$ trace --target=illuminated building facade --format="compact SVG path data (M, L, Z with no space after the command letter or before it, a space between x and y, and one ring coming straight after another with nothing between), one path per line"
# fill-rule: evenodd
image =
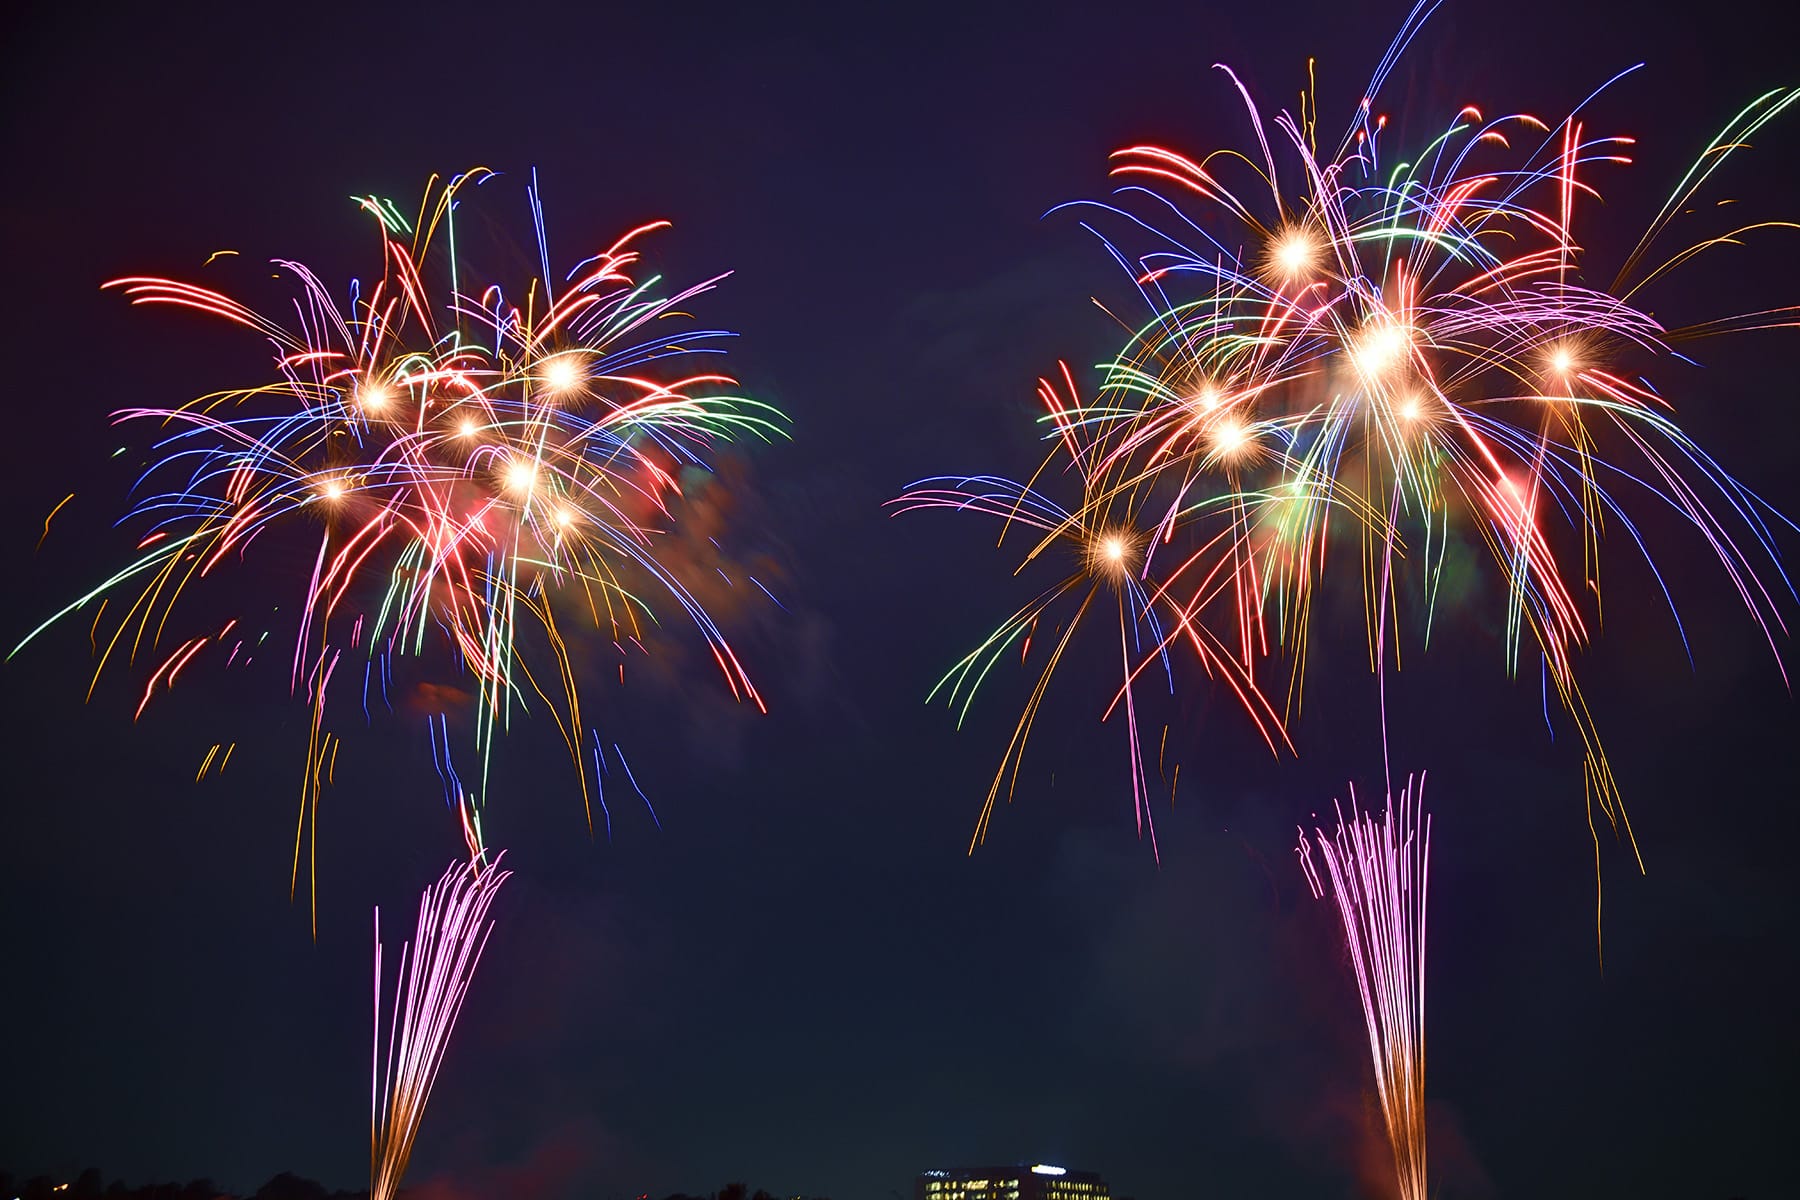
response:
M1111 1200L1106 1185L1098 1174L1041 1164L929 1170L918 1175L915 1188L915 1200Z

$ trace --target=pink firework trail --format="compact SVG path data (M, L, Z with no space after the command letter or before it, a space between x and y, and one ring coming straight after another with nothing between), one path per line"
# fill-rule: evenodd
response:
M1325 869L1323 877L1313 859L1313 843L1302 828L1297 851L1314 898L1323 898L1328 888L1337 903L1365 1017L1379 1100L1393 1154L1400 1200L1426 1200L1427 1188L1424 1094L1425 1062L1425 950L1430 822L1423 810L1423 773L1415 788L1410 777L1397 805L1391 800L1381 821L1357 810L1353 788L1349 819L1338 807L1339 825L1335 837L1313 831Z
M414 942L403 947L383 1071L380 1009L383 980L378 908L375 917L375 1014L371 1077L371 1200L393 1200L410 1159L422 1117L470 983L493 925L486 912L510 872L500 869L498 855L491 864L454 862L438 882L423 892Z

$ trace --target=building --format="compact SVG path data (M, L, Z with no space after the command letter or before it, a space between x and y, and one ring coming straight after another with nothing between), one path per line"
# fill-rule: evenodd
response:
M1040 1164L927 1170L917 1177L914 1200L1111 1200L1106 1184L1098 1174L1047 1164Z

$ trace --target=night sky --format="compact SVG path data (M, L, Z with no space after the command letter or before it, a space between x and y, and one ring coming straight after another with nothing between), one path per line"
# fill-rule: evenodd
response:
M1374 793L1382 763L1357 603L1323 615L1294 757L1271 758L1227 698L1197 688L1172 739L1182 790L1157 810L1161 865L1135 831L1120 727L1102 723L1107 662L1077 660L1057 680L1013 803L972 858L964 848L1029 679L1002 671L963 730L923 697L937 676L1028 594L985 522L932 512L891 520L881 504L921 475L1034 468L1033 381L1057 361L1098 362L1115 338L1089 296L1118 297L1123 277L1057 202L1105 195L1108 151L1152 139L1193 151L1246 142L1240 107L1212 62L1236 65L1267 108L1292 103L1316 54L1324 130L1339 130L1405 11L1401 5L771 6L618 5L86 7L12 17L5 55L4 327L10 331L4 640L10 643L127 557L124 474L106 414L255 378L263 347L220 323L132 309L97 285L122 273L194 277L214 249L307 261L332 283L370 270L375 240L351 193L415 199L428 173L498 168L482 209L528 239L523 180L538 169L555 258L570 262L648 217L674 220L650 256L677 281L734 270L698 313L733 331L732 372L794 418L794 441L747 456L734 535L772 555L785 612L739 622L770 716L731 706L716 672L650 681L604 714L661 817L616 801L613 839L590 839L563 749L549 723L518 725L499 750L488 831L516 869L407 1177L447 1196L656 1196L743 1180L776 1193L890 1200L926 1167L1039 1159L1094 1170L1137 1199L1385 1195L1387 1154L1366 1105L1366 1041L1330 910L1309 897L1292 853L1295 826L1355 782ZM1696 535L1652 519L1697 665L1623 538L1609 544L1604 636L1581 665L1649 870L1604 832L1604 969L1595 943L1595 869L1572 730L1546 731L1535 671L1507 680L1492 589L1389 685L1397 769L1427 768L1434 821L1429 1018L1432 1172L1444 1195L1715 1197L1794 1194L1797 704ZM200 674L131 723L142 672L114 674L84 707L89 651L78 619L4 666L6 869L0 873L0 1164L21 1175L93 1165L133 1180L208 1176L244 1192L281 1170L364 1187L371 906L397 927L462 842L443 809L420 720L382 716L348 743L321 815L319 939L287 885L306 714L282 692ZM1800 79L1774 0L1692 14L1530 0L1519 6L1449 5L1390 82L1382 107L1433 131L1465 101L1558 117L1622 67L1649 62L1598 105L1592 125L1639 137L1638 165L1605 179L1595 254L1626 249L1709 132L1760 91ZM1696 439L1782 511L1800 513L1795 331L1715 341L1669 389ZM1659 294L1672 324L1793 300L1800 238L1724 256ZM1800 122L1788 114L1720 186L1789 219ZM193 781L208 745L241 742L223 778ZM37 554L45 513L76 491Z

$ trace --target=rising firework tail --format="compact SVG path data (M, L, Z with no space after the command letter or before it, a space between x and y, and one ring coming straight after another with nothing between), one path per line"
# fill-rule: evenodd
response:
M1400 1200L1423 1200L1427 1197L1425 1097L1425 961L1430 819L1423 809L1424 774L1409 780L1397 802L1391 797L1380 821L1357 809L1353 788L1348 818L1338 806L1338 828L1332 836L1317 828L1310 837L1301 829L1297 853L1314 898L1333 897L1339 914L1367 1031L1379 1105L1392 1151Z
M510 873L499 866L504 853L451 864L439 881L422 893L414 940L402 946L387 1037L383 1039L382 1000L384 985L378 908L375 912L374 1011L371 1068L371 1200L393 1200L409 1162L422 1119L475 971L493 927L487 911Z

